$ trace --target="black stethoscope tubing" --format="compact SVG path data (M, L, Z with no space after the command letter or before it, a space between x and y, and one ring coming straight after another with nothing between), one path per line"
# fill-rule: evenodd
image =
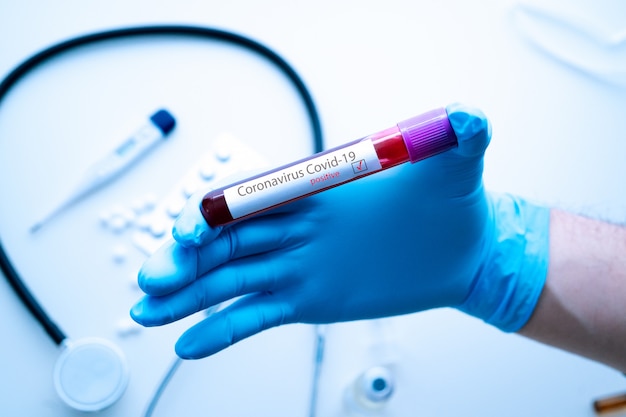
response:
M190 36L207 38L232 43L255 52L266 58L280 69L286 75L296 88L303 101L309 118L313 136L314 152L319 152L323 150L323 139L320 118L311 94L298 74L284 59L271 49L260 43L247 37L225 30L207 27L179 25L151 25L116 29L88 34L63 41L38 52L24 61L11 71L0 83L0 103L15 84L33 69L49 59L74 48L103 41L121 38L161 35ZM60 327L56 324L34 296L11 263L0 241L0 267L11 287L36 320L40 323L55 344L60 345L67 337Z

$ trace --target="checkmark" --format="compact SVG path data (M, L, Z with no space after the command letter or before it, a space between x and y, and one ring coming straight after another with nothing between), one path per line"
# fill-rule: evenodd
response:
M364 159L357 161L352 163L353 172L356 174L366 171L367 171L367 165Z

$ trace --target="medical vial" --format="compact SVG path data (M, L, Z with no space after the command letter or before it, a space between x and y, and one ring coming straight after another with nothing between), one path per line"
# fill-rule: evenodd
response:
M414 163L445 151L457 146L457 139L448 119L446 109L439 108L403 121L392 127L332 149L311 156L221 188L210 191L203 197L200 207L203 216L210 226L215 227L229 224L285 204L355 180L406 162Z
M392 369L388 366L381 365L371 367L357 377L346 389L344 396L345 405L350 415L359 416L375 415L381 413L392 397L395 389L395 380Z
M626 392L621 394L615 395L609 397L598 399L593 402L593 408L597 414L609 413L613 413L626 410Z

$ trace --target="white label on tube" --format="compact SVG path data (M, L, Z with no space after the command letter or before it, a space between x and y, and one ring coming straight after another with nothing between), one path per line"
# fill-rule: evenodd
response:
M382 168L374 147L371 140L363 140L355 143L296 164L288 167L225 189L224 196L232 217L236 219L279 204L356 178L377 171Z

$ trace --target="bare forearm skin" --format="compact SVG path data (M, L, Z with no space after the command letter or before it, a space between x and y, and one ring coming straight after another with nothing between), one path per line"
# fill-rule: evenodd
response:
M553 209L550 220L550 247L548 274L545 286L532 317L519 333L525 336L605 364L626 373L626 228Z

